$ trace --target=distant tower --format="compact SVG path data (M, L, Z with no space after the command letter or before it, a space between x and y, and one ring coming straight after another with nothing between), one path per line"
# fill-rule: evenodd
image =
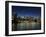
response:
M17 13L15 12L12 14L16 17L17 17Z
M13 25L12 28L13 26L12 30L14 31L17 30L17 22L18 24L17 17L17 13L15 11L12 16L13 16L12 25Z

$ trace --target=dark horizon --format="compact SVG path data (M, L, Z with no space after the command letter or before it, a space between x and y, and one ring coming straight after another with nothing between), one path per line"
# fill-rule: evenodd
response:
M12 6L12 13L14 16L16 12L17 14L17 16L37 16L41 17L41 7L32 7L20 6Z

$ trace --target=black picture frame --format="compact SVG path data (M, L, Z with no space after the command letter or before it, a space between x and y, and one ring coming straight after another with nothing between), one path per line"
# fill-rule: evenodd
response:
M45 3L41 3L33 2L25 2L15 1L5 1L5 36L13 36L24 35L29 35L40 34L45 34ZM8 20L9 16L9 4L10 2L13 3L23 3L34 4L42 4L44 7L44 32L42 33L33 33L21 34L15 34L9 35L9 24L8 26L9 22L9 18Z

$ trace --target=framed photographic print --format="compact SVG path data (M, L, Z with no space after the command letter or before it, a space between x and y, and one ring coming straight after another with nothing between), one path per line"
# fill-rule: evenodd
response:
M45 32L45 4L44 3L30 2L25 2L11 1L6 1L5 4L5 15L6 13L5 18L5 35L8 36L22 35L26 35L39 34L44 34Z

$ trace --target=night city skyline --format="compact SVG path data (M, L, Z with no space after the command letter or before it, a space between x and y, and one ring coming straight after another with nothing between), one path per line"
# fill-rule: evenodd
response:
M40 30L41 28L41 7L33 7L21 6L12 6L12 31L17 31L21 30L19 31L24 30Z

